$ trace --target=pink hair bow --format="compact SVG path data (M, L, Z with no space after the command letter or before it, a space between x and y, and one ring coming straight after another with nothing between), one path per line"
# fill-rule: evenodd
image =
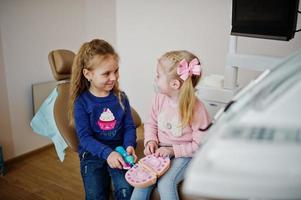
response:
M196 75L200 75L201 71L201 66L197 58L194 58L189 64L186 60L186 59L181 60L179 65L177 69L177 73L180 77L184 81L193 74Z

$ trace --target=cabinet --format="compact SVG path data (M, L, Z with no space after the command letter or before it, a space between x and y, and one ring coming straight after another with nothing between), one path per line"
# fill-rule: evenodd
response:
M229 101L231 100L234 95L235 91L234 90L221 88L216 87L206 86L202 84L201 83L198 87L197 96L198 94L199 99L203 102L211 117L212 118L213 118L217 111L226 106Z
M219 109L220 110L222 107L223 109L226 105L226 103L211 101L209 100L201 99L210 115L211 119L212 119Z

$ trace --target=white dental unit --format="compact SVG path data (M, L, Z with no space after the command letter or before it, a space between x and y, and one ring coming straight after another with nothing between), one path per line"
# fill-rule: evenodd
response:
M298 52L283 61L274 68L266 70L260 77L253 81L233 98L233 103L228 107L226 111L220 111L216 117L215 124L208 130L208 139L200 150L196 154L192 162L187 171L184 186L184 190L188 193L199 197L219 199L301 199L301 48Z

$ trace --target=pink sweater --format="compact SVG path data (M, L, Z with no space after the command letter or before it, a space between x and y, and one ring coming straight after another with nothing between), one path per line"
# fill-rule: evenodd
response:
M178 105L172 102L168 96L161 94L157 94L153 101L150 118L144 125L145 131L145 137L144 144L152 140L156 141L159 145L164 146L172 146L176 157L191 157L198 148L201 140L205 132L199 131L199 128L205 128L210 122L210 118L206 109L202 102L198 100L194 109L194 116L191 124L183 128L179 126L180 123L179 118L179 114Z

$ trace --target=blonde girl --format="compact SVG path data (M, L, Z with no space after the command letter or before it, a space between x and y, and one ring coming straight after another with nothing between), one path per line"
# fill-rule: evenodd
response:
M201 64L195 55L187 51L174 51L168 52L159 58L157 65L157 70L156 83L160 92L154 98L149 119L145 126L145 149L144 151L145 155L154 154L157 156L168 156L172 158L170 169L158 180L157 185L161 200L179 199L177 189L177 185L183 180L185 170L194 153L198 149L203 133L198 129L207 127L210 121L209 116L202 102L195 96L195 88L201 77ZM139 188L135 188L131 199L136 200L149 199L153 186L143 189Z

